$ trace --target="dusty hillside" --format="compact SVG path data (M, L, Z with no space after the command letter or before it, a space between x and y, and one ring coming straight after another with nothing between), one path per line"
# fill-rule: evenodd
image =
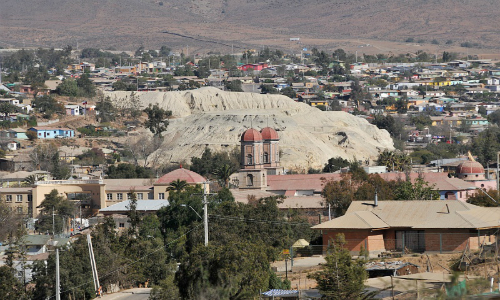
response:
M192 0L188 1L174 0L109 0L67 1L3 0L0 4L0 46L17 45L43 45L60 46L78 41L82 47L99 46L105 48L111 46L134 48L141 44L151 48L165 43L175 47L190 45L192 54L208 47L230 50L230 45L249 48L273 43L288 49L302 47L285 41L292 37L301 37L305 44L322 44L326 47L361 45L368 40L404 41L408 37L427 40L427 46L434 38L443 46L447 40L452 40L454 46L466 41L480 44L489 48L500 46L500 19L496 15L499 1L495 0L315 0L308 1L291 0ZM190 38L164 33L166 31L191 37Z
M329 158L339 156L350 159L375 159L383 149L393 149L393 143L387 131L379 129L362 119L343 112L324 112L302 103L297 103L285 96L224 92L215 88L202 88L197 90L178 92L142 92L137 93L143 106L157 103L161 107L172 111L175 118L171 120L168 130L164 134L165 141L159 150L163 163L189 161L194 156L200 156L206 146L217 151L224 150L228 151L239 145L240 136L246 129L252 127L260 129L267 126L273 127L278 131L283 155L281 162L284 167L301 171L311 168L321 168ZM130 94L127 92L107 92L114 101L119 101Z

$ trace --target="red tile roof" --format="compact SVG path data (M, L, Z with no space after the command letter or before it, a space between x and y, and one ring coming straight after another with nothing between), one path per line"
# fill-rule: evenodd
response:
M202 176L192 171L185 169L181 167L181 168L178 169L170 172L164 175L158 179L155 183L155 185L158 184L169 184L174 181L178 179L182 181L183 180L184 180L189 184L197 184L201 183L206 182L206 179Z

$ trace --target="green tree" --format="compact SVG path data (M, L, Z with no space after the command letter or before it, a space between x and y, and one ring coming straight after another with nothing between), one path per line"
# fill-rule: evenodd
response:
M141 217L138 211L137 210L137 196L134 190L131 189L129 193L130 197L130 201L126 208L128 209L127 213L128 219L129 217L129 222L131 225L129 232L131 235L135 235L137 233L137 229L141 221Z
M68 165L64 162L60 160L59 153L60 152L55 152L51 160L51 174L54 179L59 180L63 180L67 179L70 175L71 172Z
M230 177L234 172L233 165L231 164L227 164L227 163L218 167L214 172L214 174L222 184L220 185L229 188L229 183Z
M165 110L161 108L156 103L154 106L150 104L144 111L148 115L148 119L145 121L144 125L155 135L160 136L162 132L166 130L169 123L168 119L172 114L172 112Z
M333 212L336 217L344 215L351 203L355 198L354 196L357 189L355 180L352 180L352 174L343 174L340 180L333 180L325 181L323 185L324 185L321 195L324 198L326 203L329 204Z
M79 90L78 92L79 96L86 97L94 97L96 93L95 89L95 85L93 83L89 78L89 74L83 74L76 80Z
M11 113L13 113L17 111L17 107L7 102L1 102L0 105L0 113L3 117L4 121Z
M377 161L377 165L386 166L388 170L399 171L404 171L410 168L410 157L403 153L393 151L385 150L381 153L380 153Z
M50 193L45 196L45 198L40 205L41 211L41 217L39 218L37 231L42 232L52 232L52 230L55 230L55 234L61 233L64 229L69 219L73 215L74 209L73 204L67 199L59 195L58 191L54 188ZM51 215L54 213L56 215Z
M234 92L243 92L242 86L242 82L239 80L230 80L232 81L227 81L225 82L225 86L226 90Z
M220 245L198 246L183 260L176 275L176 279L182 298L187 299L199 299L203 298L216 299L246 299L251 298L261 290L268 288L270 266L266 246L260 244L256 244L240 241L234 241L232 244Z
M472 154L477 155L477 159L481 164L486 165L490 161L496 161L496 157L497 153L500 149L499 139L500 133L500 129L494 127L490 127L479 134L473 141L471 149Z
M116 114L116 110L109 96L103 97L105 96L101 96L98 101L96 105L96 109L98 113L96 116L99 122L107 122L114 121L115 119Z
M319 291L323 295L321 299L359 299L365 297L364 288L364 281L367 279L368 275L364 267L364 260L353 260L348 250L344 246L346 242L343 234L339 234L329 250L330 254L325 257L326 262L323 266L322 270L307 276L317 281Z
M171 192L180 192L184 190L188 185L188 183L184 180L177 179L177 180L171 182L167 188L166 191Z
M44 118L49 119L55 113L62 114L64 111L64 106L60 103L57 102L52 96L48 95L44 95L40 97L36 97L34 101L33 100L33 105L37 111L41 113L42 114Z
M417 177L413 183L409 180L400 182L395 190L395 200L437 200L441 198L438 191L434 190L434 185L429 187L428 182L421 178L422 177Z
M77 97L79 94L79 90L78 85L76 80L69 78L67 79L66 79L61 83L57 86L56 91L59 95Z
M121 163L116 166L110 165L106 173L108 178L112 179L133 178L152 178L153 174L151 170L141 166L136 166L133 164Z
M295 91L294 91L292 87L286 87L281 90L281 93L286 96L293 99L297 97L297 95Z
M350 166L350 162L348 160L338 156L339 157L334 157L330 158L323 168L323 172L326 173L330 173L335 172L341 169L342 168Z
M224 177L226 177L228 170L237 170L239 167L239 157L240 153L236 148L229 153L223 152L219 152L213 153L209 148L205 148L204 152L200 158L196 157L191 157L191 163L190 170L195 172L205 177L210 177L217 176L216 174L221 167L225 165L231 166L229 167Z
M279 94L279 91L277 89L270 85L263 84L259 86L262 94Z
M25 297L24 288L20 281L14 276L15 269L5 265L0 267L0 299L7 299L5 300L13 299L11 300L18 299L27 299Z

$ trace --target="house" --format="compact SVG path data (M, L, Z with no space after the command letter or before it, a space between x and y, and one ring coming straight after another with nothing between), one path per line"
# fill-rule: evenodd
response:
M347 243L343 245L353 254L358 254L362 246L373 256L387 251L418 252L436 251L447 252L464 251L464 249L477 250L484 244L492 244L497 242L495 233L500 227L500 207L480 207L460 201L419 200L409 201L378 201L373 202L353 201L345 215L312 227L313 229L322 231L324 249L328 248L329 242L339 234L344 234Z
M31 131L36 133L38 139L44 139L63 138L71 138L75 137L75 133L73 129L65 128L60 128L40 127L33 127L28 129L28 131Z
M81 114L80 107L80 105L76 105L69 104L65 105L66 115L75 115L73 116L79 115Z
M29 255L36 255L44 253L46 253L48 249L47 249L49 244L50 236L48 235L25 235L27 236L23 236L22 240L24 244L26 247L26 254Z

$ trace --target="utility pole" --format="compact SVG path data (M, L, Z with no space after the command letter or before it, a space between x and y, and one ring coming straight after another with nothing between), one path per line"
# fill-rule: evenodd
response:
M56 300L60 300L60 275L59 258L59 250L60 249L56 248Z
M204 234L205 246L208 246L208 205L206 189L206 183L208 182L204 182L203 194L204 208Z
M90 234L87 234L87 240L89 249L89 253L92 271L94 285L96 293L99 297L101 296L99 280L96 266L91 239L91 238Z
M53 227L52 225L53 229L53 236L55 236L55 217L54 208L53 206L52 215L52 219L53 223L52 221L53 225L52 223Z

